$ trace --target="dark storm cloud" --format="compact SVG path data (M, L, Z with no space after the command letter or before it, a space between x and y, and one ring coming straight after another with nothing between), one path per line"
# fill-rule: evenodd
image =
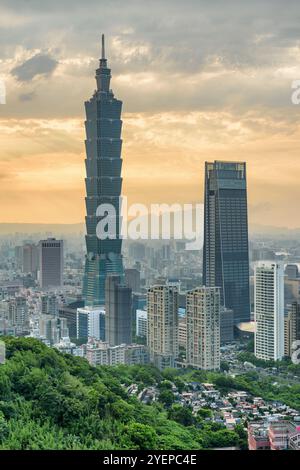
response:
M50 75L54 71L58 64L58 62L53 58L50 55L46 54L39 53L30 58L20 65L13 68L11 72L13 76L14 76L20 81L29 81L39 75Z

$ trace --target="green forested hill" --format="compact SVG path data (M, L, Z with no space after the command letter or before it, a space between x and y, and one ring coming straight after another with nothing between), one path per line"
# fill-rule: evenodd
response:
M241 441L237 432L229 431L214 423L207 423L200 416L195 418L189 408L182 408L177 404L168 403L168 389L161 395L166 397L162 402L149 405L141 404L136 397L129 397L123 384L128 385L135 382L142 389L144 385L150 385L156 382L161 382L165 379L158 370L150 366L91 367L84 359L62 354L45 346L36 339L4 338L6 344L7 360L5 364L0 366L0 449L101 449L105 450L118 449L196 449L236 445Z

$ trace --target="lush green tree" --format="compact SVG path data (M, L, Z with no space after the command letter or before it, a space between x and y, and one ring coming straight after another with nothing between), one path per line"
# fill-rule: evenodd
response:
M158 385L159 390L163 391L164 390L172 390L172 382L168 380L162 380Z
M6 421L2 412L0 412L0 443L2 443L5 441L9 434L9 429L7 421Z
M6 372L2 365L1 367L0 365L0 399L7 398L10 393L11 389L11 383L9 377Z
M165 389L166 390L161 390L158 398L161 403L166 407L169 407L174 403L175 399L173 392L171 390Z
M201 419L210 418L212 417L212 411L208 408L200 408L197 413L197 416L201 418Z
M194 417L192 412L192 408L188 406L184 406L176 404L175 404L169 409L168 414L169 419L173 420L184 426L191 426L196 423L195 422L195 417Z
M187 388L184 381L180 378L175 378L174 380L174 384L176 387L179 393L181 393Z
M236 388L236 383L233 378L220 375L220 376L216 378L215 383L217 386L219 388L224 391L227 391Z
M220 366L220 370L224 372L225 371L229 371L230 368L229 365L226 361L221 361Z
M138 423L131 423L124 428L124 433L121 439L121 446L125 448L131 449L146 450L155 449L157 445L157 435L154 429L150 426Z
M247 438L248 438L246 429L244 427L242 424L237 424L239 425L236 425L234 430L238 436L239 440L238 441L239 448L243 450L247 450L248 448L248 442Z
M239 438L237 434L233 431L225 429L221 429L213 432L209 430L203 431L200 438L204 448L218 448L233 447L238 446Z

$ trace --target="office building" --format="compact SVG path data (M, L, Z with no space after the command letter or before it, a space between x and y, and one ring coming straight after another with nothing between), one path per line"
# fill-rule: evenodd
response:
M221 287L221 305L233 310L235 323L250 321L249 274L248 231L247 206L246 164L241 162L228 162L214 161L205 163L204 227L203 270L203 285L210 287Z
M288 279L295 279L299 277L299 273L298 266L295 264L287 264L285 268L285 275L286 275Z
M224 308L226 307L221 307L220 316L220 341L221 345L234 341L234 314L233 310L229 309Z
M21 269L22 270L23 257L23 253L22 246L15 246L14 251L15 265L17 269Z
M48 315L41 315L39 319L39 330L40 338L44 340L50 346L58 343L63 338L69 338L69 331L67 327L67 319L61 319L56 316L51 315L47 314Z
M61 288L63 287L63 267L64 263L63 258L63 240L57 240L54 238L49 238L46 240L41 240L39 243L39 279L40 285L42 289Z
M150 359L158 368L163 369L166 367L174 367L175 360L178 356L179 349L178 340L178 290L175 286L157 285L148 289L147 296L148 333L147 343L149 348L150 355Z
M0 319L5 319L5 320L9 318L9 301L7 300L0 300Z
M44 315L50 314L55 316L58 315L59 307L59 302L58 297L54 294L45 294L43 295L42 295L40 300L41 308L41 314Z
M4 319L0 317L0 337L3 336L16 336L17 334L16 327L12 325L10 321L6 319Z
M294 302L290 305L289 305L287 314L284 319L284 355L287 357L291 357L293 352L299 347L295 342L300 340L300 303Z
M39 265L39 257L38 259L39 253L38 246L33 244L27 243L21 247L22 265L22 272L25 273L29 274L36 275Z
M147 311L143 310L136 310L136 336L141 337L147 338Z
M67 321L67 325L69 332L70 339L71 338L76 338L77 334L77 308L83 308L84 306L84 301L80 300L77 300L59 308L59 313L58 311L59 318L65 318Z
M105 334L106 340L110 346L116 346L120 344L132 344L132 292L130 288L122 284L121 283L121 277L116 275L109 275L106 279L105 297L106 299L106 315Z
M291 278L285 275L284 280L284 290L285 310L286 310L288 305L294 302L296 302L300 303L300 278Z
M133 293L139 293L140 291L140 273L137 269L133 268L129 268L131 269L125 269L125 285L131 289Z
M77 339L86 340L89 338L94 338L97 340L105 341L105 325L106 321L105 308L100 306L101 307L91 307L87 306L85 307L77 309L76 328L76 335Z
M280 360L284 355L284 277L283 264L270 261L265 262L259 262L255 269L255 290L254 295L255 299L255 354L257 358L265 360Z
M138 242L131 242L129 245L129 257L131 260L135 260L140 261L144 260L146 255L146 249L145 244Z
M122 160L121 155L121 129L122 125L121 116L122 101L116 99L110 87L111 72L107 65L104 47L104 36L102 36L102 52L99 67L96 71L97 88L90 100L85 103L86 119L85 123L86 133L86 161L86 250L87 250L83 283L83 296L86 305L91 306L105 305L105 282L107 274L114 273L124 277L121 251L122 240L120 236L120 228L119 224L120 216L119 198L121 193L122 180L121 175ZM105 217L96 215L97 209L101 204L109 204L114 208L115 214L110 214L110 223L114 225L115 233L114 238L99 239L96 232L98 223Z
M187 365L204 370L218 370L220 367L220 289L215 287L200 287L187 292L186 303L186 320L187 328L186 359Z

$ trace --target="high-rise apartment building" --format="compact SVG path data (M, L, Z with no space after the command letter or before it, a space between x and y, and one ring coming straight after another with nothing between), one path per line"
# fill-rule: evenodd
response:
M96 71L97 88L90 100L85 102L86 118L85 124L86 132L85 144L86 148L86 221L86 247L87 251L83 284L83 296L86 305L97 306L105 304L105 284L106 276L112 273L123 276L123 266L121 252L121 244L119 220L120 213L119 200L122 185L121 170L122 165L121 150L122 145L121 134L122 123L121 118L122 101L116 99L110 87L111 71L107 66L104 47L104 36L102 36L102 54L99 67ZM114 207L115 215L111 215L110 220L115 226L115 238L99 239L96 232L98 223L106 216L97 215L97 208L103 204L109 204Z
M248 231L246 174L246 164L242 162L230 162L214 161L205 163L204 230L203 267L203 285L210 287L221 287L221 305L233 310L235 323L250 321L249 274Z
M178 290L175 286L161 285L157 285L148 289L147 298L148 337L147 342L150 354L150 359L158 368L162 369L166 367L174 367L175 360L178 356L179 351L178 340Z
M58 240L54 238L49 238L46 240L41 240L39 243L39 279L40 285L42 289L60 288L63 287L63 267L64 263L63 256L63 240Z
M284 355L284 276L283 265L280 263L269 261L259 262L255 269L254 304L255 302L255 353L256 357L265 360L280 360Z
M4 341L0 340L0 364L5 364L6 356L6 347Z
M9 321L12 326L16 327L16 333L22 335L29 332L29 318L28 307L27 302L25 297L17 296L9 301Z
M287 357L292 357L293 352L296 348L295 342L300 340L300 304L297 302L293 302L288 308L288 312L284 319L284 355Z
M220 368L220 288L214 287L200 287L188 292L186 298L186 313L187 333L186 360L188 365L205 370L216 370Z
M116 275L109 275L106 279L105 297L106 301L105 305L106 315L105 334L106 340L110 346L116 346L122 344L132 344L132 292L130 288L121 283L121 277Z
M187 340L187 328L186 315L184 316L179 316L178 325L178 343L180 348L183 348L186 352Z

